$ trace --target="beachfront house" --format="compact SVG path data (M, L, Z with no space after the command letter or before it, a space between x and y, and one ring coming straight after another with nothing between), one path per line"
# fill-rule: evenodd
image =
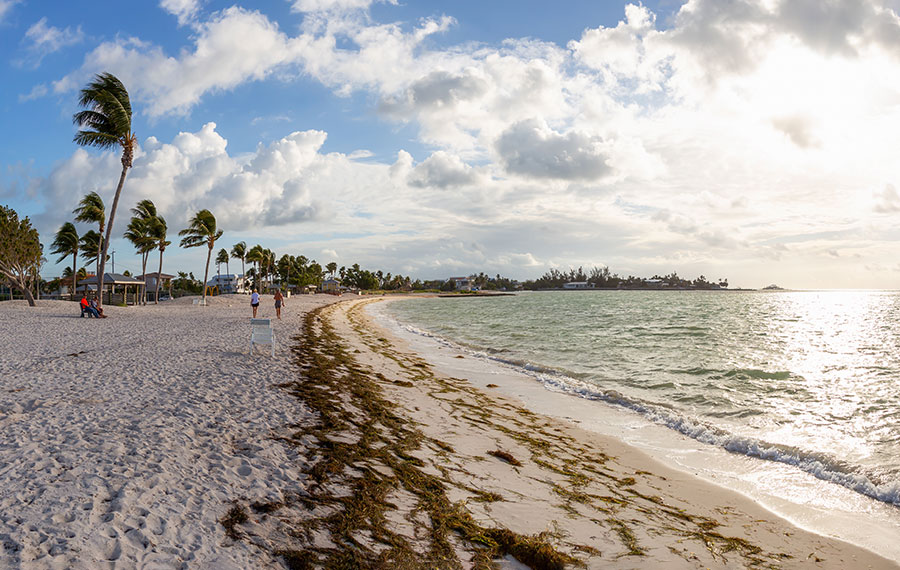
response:
M563 284L563 288L569 290L591 289L594 288L594 284L587 282L570 282Z
M213 288L213 287L217 288L219 294L243 292L245 287L243 275L227 274L217 274L210 279L207 283L207 286Z
M472 291L474 284L470 278L466 277L452 277L447 280L452 283L454 287L454 290L461 291Z
M164 273L154 272L138 276L137 279L144 281L146 285L146 289L148 293L148 301L153 302L155 301L154 295L156 295L157 281L160 281L160 296L163 297L166 293L170 298L172 295L172 280L176 276Z
M322 291L326 293L340 293L341 289L341 279L332 277L326 280L322 284Z

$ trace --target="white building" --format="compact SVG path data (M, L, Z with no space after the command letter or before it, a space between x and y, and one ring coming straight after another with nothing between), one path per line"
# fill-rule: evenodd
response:
M207 283L207 287L217 287L219 294L234 293L245 292L245 284L243 275L226 274L217 274L210 279Z
M589 289L594 288L594 285L587 282L571 282L563 284L563 289Z
M454 284L454 290L472 291L474 285L473 281L467 277L452 277L447 280Z

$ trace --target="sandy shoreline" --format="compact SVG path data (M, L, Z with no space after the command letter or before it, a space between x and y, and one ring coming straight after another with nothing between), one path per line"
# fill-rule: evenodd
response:
M897 568L895 564L855 546L799 530L745 498L670 469L622 443L522 409L515 400L472 387L465 379L445 378L369 322L362 307L368 299L336 304L334 297L319 295L289 298L283 322L276 322L277 356L247 355L249 305L245 296L214 297L208 307L191 306L189 298L151 307L108 308L111 318L99 321L78 318L75 303L43 301L35 310L17 302L0 302L0 568L266 568L330 560L380 560L395 567L468 567L481 565L487 548L502 554L505 567L517 568L510 551L521 557L552 555L598 568L727 568L755 566L791 568ZM274 316L270 297L264 297L260 317Z

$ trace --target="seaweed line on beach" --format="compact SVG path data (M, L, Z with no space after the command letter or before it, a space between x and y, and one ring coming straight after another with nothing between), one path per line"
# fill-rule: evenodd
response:
M426 441L421 432L386 399L377 380L351 357L319 310L308 313L294 352L303 377L280 386L301 400L314 414L317 420L300 426L284 441L307 448L314 456L304 470L310 482L306 493L298 494L292 501L277 505L259 517L277 517L286 539L280 548L272 548L272 554L281 557L289 568L461 568L470 565L476 568L492 568L494 559L509 553L532 568L558 569L578 560L553 548L549 533L532 536L521 535L504 528L485 526L476 521L462 504L450 502L446 492L447 481L439 471L431 470L416 454ZM223 521L231 536L241 539L242 522L247 522L238 500ZM280 516L285 510L301 516L294 518ZM480 494L482 500L496 499L488 493Z
M224 523L233 540L248 539L281 558L289 568L492 568L496 559L507 554L534 569L582 566L592 558L644 557L647 553L641 537L670 536L669 551L690 561L701 561L689 545L698 544L707 554L704 560L756 568L777 568L786 555L766 552L746 540L721 534L718 521L691 514L652 493L662 478L641 471L625 476L608 465L616 459L566 434L554 423L522 407L486 395L463 380L436 375L422 358L401 352L369 328L361 312L365 303L355 303L346 310L347 320L365 348L395 363L396 369L386 374L358 363L347 339L340 339L327 319L337 304L308 313L294 351L301 378L278 386L300 399L316 419L298 424L282 440L303 450L307 457L299 466L308 480L306 490L274 505L245 505L254 516L247 518L241 501L236 501ZM497 521L490 508L504 502L511 492L485 486L491 483L471 472L473 464L493 460L531 484L547 485L557 499L551 507L546 530L532 534L514 532ZM486 441L498 443L477 456L457 450L450 433L440 438L427 436L411 412L396 404L393 390L422 390L456 420L484 433ZM566 519L594 524L604 546L571 539ZM254 534L254 523L276 525L281 540L263 540Z

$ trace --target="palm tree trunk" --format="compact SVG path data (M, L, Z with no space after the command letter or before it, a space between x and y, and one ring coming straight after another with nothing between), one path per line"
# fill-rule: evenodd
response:
M73 254L73 258L72 289L70 293L71 300L75 300L76 295L77 283L77 258L78 252L76 249Z
M149 255L149 251L142 253L142 276L144 280L144 287L142 288L143 294L142 305L146 305L147 296L146 285L146 266L148 261Z
M243 279L242 288L242 292L246 292L246 275L245 270L244 259L245 258L241 257L242 265L242 281Z
M209 265L214 244L210 244L208 249L208 253L203 283L203 303L205 306L206 300L206 293L207 289L206 285L208 277L208 273Z
M120 196L127 173L127 167L124 163L122 170L107 223L106 236L102 243L102 250L100 258L98 280L98 290L99 294L98 305L102 305L102 300L103 282L107 250L111 235L115 215Z
M156 282L155 300L155 304L159 305L158 304L159 300L159 295L161 280L163 261L163 256L164 248L160 248L159 265L158 274Z

